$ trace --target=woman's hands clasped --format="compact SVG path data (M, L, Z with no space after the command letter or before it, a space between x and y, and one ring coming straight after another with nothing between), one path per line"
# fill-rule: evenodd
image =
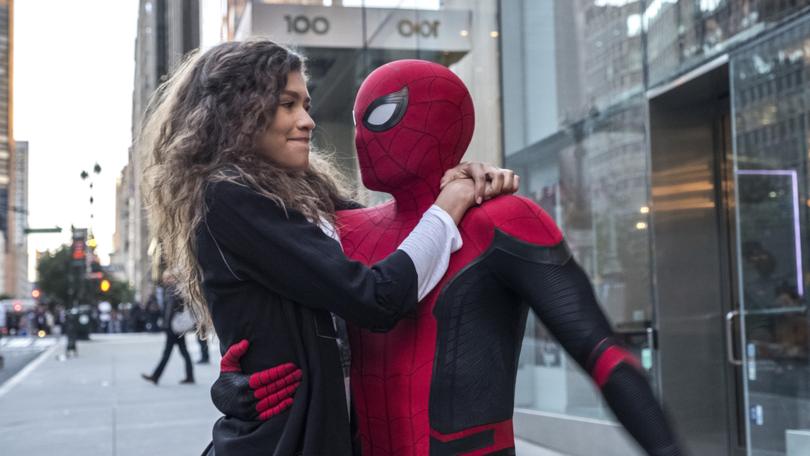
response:
M518 191L520 178L512 170L504 169L477 162L464 162L445 172L440 183L441 192L437 198L435 204L445 210L453 219L457 225L467 210L474 205L503 194L510 194Z

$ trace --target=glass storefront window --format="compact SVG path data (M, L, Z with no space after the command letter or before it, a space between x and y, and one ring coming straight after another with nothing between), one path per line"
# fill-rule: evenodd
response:
M646 100L643 96L642 36L635 20L641 12L638 2L610 2L590 0L567 2L527 2L521 7L502 10L503 30L504 127L506 164L524 176L522 192L544 208L562 229L575 257L591 278L598 300L618 331L625 334L640 358L650 360L644 346L631 341L652 322L646 120ZM516 407L595 418L611 418L591 381L534 318L529 318L518 377ZM512 43L523 43L527 46L508 46Z
M524 175L524 192L551 214L563 230L579 262L589 274L601 306L648 367L653 363L647 344L632 339L646 327L654 326L651 240L649 232L649 163L647 91L673 79L721 54L760 37L792 15L808 11L810 0L761 1L697 0L542 0L518 4L501 1L504 150L507 165ZM804 224L790 222L804 218L807 204L807 143L805 110L807 102L807 31L793 28L793 46L775 45L737 60L733 77L737 157L741 166L739 211L747 211L740 226L742 275L757 273L748 260L763 262L763 250L778 251L780 260L768 266L769 283L764 289L752 281L740 290L751 298L751 308L758 307L752 296L766 294L770 309L773 287L779 285L786 300L803 287L803 265L807 260ZM586 377L572 364L538 322L529 322L518 382L517 406L544 411L605 418L605 409ZM781 221L774 214L800 214ZM803 346L783 349L799 353L806 351Z
M642 35L637 20L641 12L639 2L592 0L553 1L542 0L517 4L509 2L501 2L502 39L501 56L503 88L504 143L507 156L554 134L563 126L574 124L609 108L640 93L644 87Z
M618 332L631 336L641 334L652 320L649 238L648 227L645 113L643 99L635 98L609 112L585 120L560 132L564 140L542 142L507 158L507 166L514 167L525 176L523 192L552 215L563 230L576 260L581 264L591 278L597 298ZM596 418L609 418L599 394L590 380L563 351L537 320L532 317L529 322L523 348L516 401L518 407ZM630 345L641 359L648 357L645 347Z
M642 24L647 30L647 59L649 67L650 86L666 81L737 44L754 36L778 21L810 5L809 0L784 0L768 1L746 0L646 0L641 19Z
M732 93L734 102L736 182L737 186L738 248L740 259L739 276L743 327L745 393L748 415L748 448L751 455L800 454L790 450L810 442L810 322L807 305L807 237L810 200L808 167L810 103L810 17L800 21L735 53L731 60Z

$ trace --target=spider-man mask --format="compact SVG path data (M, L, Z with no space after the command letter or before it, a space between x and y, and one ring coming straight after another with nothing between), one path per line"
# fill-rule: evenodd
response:
M401 191L424 183L438 191L439 180L445 171L459 163L471 139L474 127L474 109L470 95L464 83L446 67L435 63L418 60L400 60L382 66L371 73L362 84L357 95L353 113L356 129L355 139L363 184L369 189L393 193Z

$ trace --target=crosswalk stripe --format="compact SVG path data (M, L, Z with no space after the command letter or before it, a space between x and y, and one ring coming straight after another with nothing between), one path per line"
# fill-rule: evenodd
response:
M36 347L41 348L48 347L54 344L57 341L53 338L39 338L34 341L33 345Z
M31 346L35 339L29 338L15 338L9 340L6 345L7 348L22 348Z

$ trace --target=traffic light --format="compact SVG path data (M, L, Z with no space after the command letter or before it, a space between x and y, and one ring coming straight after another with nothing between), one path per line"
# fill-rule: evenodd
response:
M72 237L71 254L73 267L80 268L86 267L87 246L86 243L88 234L87 229L72 228Z
M111 282L107 279L102 279L99 286L101 291L105 293L109 291L111 287Z
M85 258L86 257L85 250L85 243L80 240L74 240L71 248L72 254L72 259L80 265L84 264Z
M37 299L39 299L41 295L41 293L39 289L36 288L32 290L31 294L32 298Z

